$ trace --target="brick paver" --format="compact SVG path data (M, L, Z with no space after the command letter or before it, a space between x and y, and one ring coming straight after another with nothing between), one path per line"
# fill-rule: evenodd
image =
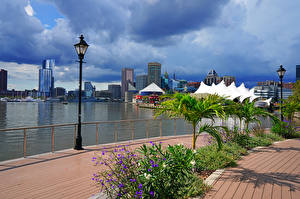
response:
M238 162L238 167L226 169L225 171L215 183L211 191L206 194L205 199L229 199L233 198L242 199L289 199L300 198L300 139L295 139L291 140L288 140L274 144L270 147L260 148L255 151Z

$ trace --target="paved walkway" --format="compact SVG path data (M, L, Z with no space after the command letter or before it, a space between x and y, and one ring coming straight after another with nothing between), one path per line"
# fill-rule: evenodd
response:
M64 198L81 199L88 198L97 193L98 189L91 179L94 172L99 171L99 167L94 166L92 159L95 154L102 150L104 145L100 146L88 147L83 151L68 150L64 151L41 155L13 161L0 162L0 199L16 199L20 198L24 199L43 198L49 198L53 199L58 198ZM132 142L124 142L123 144L129 145L129 148L133 149L151 141L162 141L164 145L182 143L191 148L192 138L189 134L188 136L166 137L140 140ZM204 137L199 137L197 141L197 147L205 145ZM111 144L109 145L105 145L106 150L111 150L117 145Z
M285 199L300 199L300 139L295 139L293 140L288 140L274 144L270 147L258 149L238 162L238 167L227 169L225 171L213 186L213 189L206 195L205 199L213 198L214 199L247 199L272 199L278 198Z

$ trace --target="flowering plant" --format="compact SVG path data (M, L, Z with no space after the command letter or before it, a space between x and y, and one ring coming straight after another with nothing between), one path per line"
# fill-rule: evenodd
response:
M98 158L94 157L93 160L96 165L104 166L105 170L94 175L93 180L98 183L101 188L101 191L104 191L109 198L182 198L189 195L202 193L203 189L202 181L192 174L192 169L195 165L194 154L191 149L186 149L183 145L169 146L164 150L162 148L161 143L157 144L150 142L151 146L143 145L138 150L140 154L136 154L125 147L119 147L109 152L105 150L101 153Z

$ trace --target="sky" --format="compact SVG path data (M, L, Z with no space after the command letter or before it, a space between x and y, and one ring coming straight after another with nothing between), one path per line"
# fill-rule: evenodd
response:
M208 72L213 68L220 76L231 75L236 77L237 85L244 82L248 88L255 86L258 81L273 80L278 80L277 70L281 64L287 71L283 81L290 82L295 82L296 65L300 64L300 27L298 21L300 17L300 1L295 0L149 0L16 0L1 0L0 15L0 40L1 44L0 53L0 68L8 70L8 88L19 90L38 88L38 71L44 59L56 59L55 76L55 86L73 90L78 87L78 58L73 45L79 42L78 38L82 33L89 46L85 56L83 68L83 81L90 81L95 85L97 90L107 89L107 84L120 83L121 75L121 68L126 67L134 68L135 75L147 73L147 63L156 61L162 63L162 73L176 74L176 78L191 81L203 81Z

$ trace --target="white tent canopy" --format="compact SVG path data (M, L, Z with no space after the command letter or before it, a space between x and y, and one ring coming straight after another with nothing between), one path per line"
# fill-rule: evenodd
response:
M204 82L201 82L201 84L197 91L196 90L195 94L205 94L203 93L211 94L215 94L232 100L238 98L239 98L239 101L242 102L247 98L249 98L250 102L259 97L254 94L254 89L249 90L249 89L245 87L244 83L243 83L238 87L237 88L234 82L230 85L227 87L224 82L225 81L221 81L220 83L216 85L214 84L211 86L206 85Z
M139 91L139 95L140 94L144 92L148 92L159 93L165 94L165 92L158 86L154 83L152 83L143 89Z

